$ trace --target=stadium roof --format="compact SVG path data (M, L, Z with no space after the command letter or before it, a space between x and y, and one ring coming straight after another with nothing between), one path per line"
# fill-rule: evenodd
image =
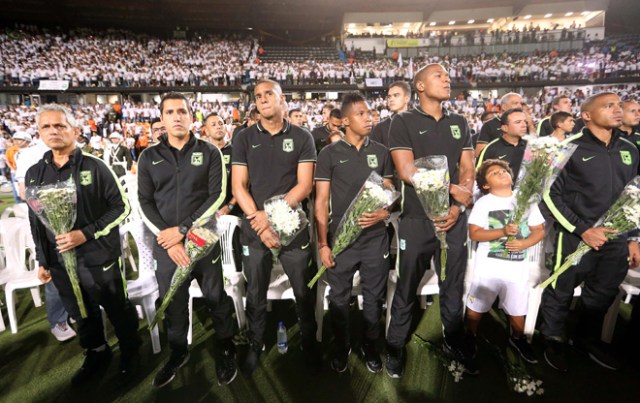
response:
M84 26L100 28L127 28L139 31L171 31L178 26L192 31L203 30L221 31L244 30L265 31L290 39L299 35L306 36L334 33L339 35L346 15L373 13L421 13L425 22L433 15L468 14L470 19L478 10L502 7L510 7L515 16L529 9L548 8L562 8L568 4L582 6L584 10L607 10L609 0L450 0L446 2L431 0L208 0L57 0L0 0L2 15L0 19L6 23L16 22L47 26L55 25L68 26ZM638 15L640 10L629 10L629 4L637 1L610 0L629 11Z

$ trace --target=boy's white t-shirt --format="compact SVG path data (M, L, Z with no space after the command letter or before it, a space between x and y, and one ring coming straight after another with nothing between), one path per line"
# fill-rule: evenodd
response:
M494 241L479 242L476 252L476 262L475 267L484 270L499 271L503 280L508 280L511 272L514 276L513 281L522 281L522 273L517 270L505 270L519 266L527 260L527 250L505 253L506 236ZM479 199L474 206L469 216L468 223L487 229L500 229L505 227L510 221L515 204L515 194L508 197L502 197L491 194L487 194ZM545 221L537 205L533 205L520 224L517 239L527 238L530 234L529 226L543 225Z

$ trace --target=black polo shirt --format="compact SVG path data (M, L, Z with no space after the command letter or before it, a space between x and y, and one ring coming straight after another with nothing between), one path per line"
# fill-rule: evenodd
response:
M298 163L316 163L316 154L313 144L313 140L308 131L284 121L283 129L279 133L272 135L262 127L260 122L240 132L234 142L232 152L232 165L247 165L249 173L249 191L259 210L262 210L264 201L273 196L288 193L297 183L297 177Z
M632 130L631 134L625 132L621 130L620 131L624 134L623 138L625 138L632 143L638 148L640 154L640 128L632 128ZM639 166L638 172L640 175L640 164Z
M383 145L388 148L389 146L389 130L391 125L391 121L392 117L389 117L374 126L371 133L370 138L375 141Z
M488 144L482 151L478 159L476 169L479 169L483 162L490 159L496 159L508 162L513 172L513 182L515 183L519 173L527 143L526 141L520 138L516 146L508 142L502 136Z
M222 155L227 175L227 189L226 196L224 202L222 206L226 206L230 202L233 197L232 192L231 167L232 150L233 148L231 142L227 142L220 150ZM232 215L240 215L241 210L237 204L230 213Z
M463 151L472 150L469 125L464 117L458 114L449 112L444 109L442 118L438 121L417 107L393 116L390 129L390 151L399 150L412 150L415 159L433 155L446 155L448 160L448 166L451 182L455 184L459 183L459 162ZM416 218L427 218L414 189L411 185L403 182L402 216Z
M539 123L537 128L537 132L538 136L548 136L552 134L554 130L552 126L550 120L550 116L543 118Z
M324 126L314 128L311 132L316 150L318 154L326 145L326 141L328 136L330 132L327 126L323 125Z
M580 133L585 126L585 124L584 120L580 117L581 118L575 119L575 123L574 127L572 131L572 134L576 134Z
M477 141L477 144L487 144L503 135L501 128L502 124L498 116L497 116L484 123L480 130L480 134Z
M330 234L335 234L338 224L370 174L374 171L384 178L393 178L393 167L388 149L379 143L367 138L360 150L343 139L325 147L319 155L315 175L315 181L330 181ZM384 231L385 224L381 222L364 231Z

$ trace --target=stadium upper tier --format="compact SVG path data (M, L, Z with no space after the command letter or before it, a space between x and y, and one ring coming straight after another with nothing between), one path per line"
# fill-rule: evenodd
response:
M67 80L72 87L227 86L235 87L262 78L271 78L288 85L360 83L367 78L380 78L383 85L399 79L409 80L421 65L428 63L442 63L448 68L453 81L470 83L513 82L548 80L568 80L638 76L640 72L640 57L638 37L613 38L589 43L580 51L564 52L536 52L525 54L476 55L461 57L438 56L422 53L414 58L402 60L381 56L374 58L355 49L340 49L340 44L305 47L261 47L257 38L248 37L198 37L192 40L164 40L159 38L113 30L103 31L77 30L65 34L17 31L13 30L0 35L0 86L37 86L41 80Z

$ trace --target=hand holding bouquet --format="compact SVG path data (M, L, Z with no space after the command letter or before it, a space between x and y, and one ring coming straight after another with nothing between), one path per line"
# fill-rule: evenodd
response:
M575 144L566 144L558 142L555 138L549 136L541 137L526 136L527 143L519 176L517 180L515 206L511 222L518 225L532 205L539 203L544 192L548 190L566 164L577 147ZM509 236L507 242L515 240L515 236ZM505 254L509 253L505 249Z
M305 213L299 204L295 208L290 206L285 197L287 195L278 195L269 199L264 202L264 210L272 232L278 241L280 247L289 245L308 224L308 220ZM272 249L275 258L279 254L280 248Z
M608 240L614 239L625 233L640 227L640 176L636 176L625 187L622 193L616 201L603 216L594 224L593 228L601 227L615 231L605 234ZM576 250L566 258L563 264L557 269L553 273L548 279L539 285L540 288L544 288L557 280L560 275L572 266L577 265L585 254L592 249L583 241L581 241Z
M26 188L26 193L27 203L31 209L45 226L51 232L56 236L69 233L72 229L75 223L77 214L77 196L75 184L71 177L67 181L45 186L31 186ZM82 319L86 318L87 314L79 282L77 271L77 259L75 250L73 249L61 253L62 259L76 298Z
M163 318L165 312L177 290L190 276L191 272L197 261L203 258L209 254L219 239L219 235L217 231L217 224L215 218L212 217L203 222L195 223L186 234L184 245L185 251L191 262L188 266L184 267L179 266L174 273L170 285L169 289L162 299L162 304L150 324L148 329L152 329L156 325L158 320Z
M401 195L397 191L384 188L382 177L374 171L369 176L354 199L352 201L338 226L331 251L331 258L333 259L342 252L359 237L363 229L359 223L359 221L363 214L371 213L391 205ZM315 276L308 284L308 288L312 288L313 286L326 270L326 266L322 265Z
M415 173L411 176L411 180L419 200L426 213L427 217L433 221L449 214L449 190L450 182L447 157L443 155L437 155L420 158L414 161ZM446 278L446 268L447 252L448 246L446 240L446 232L436 230L436 235L440 242L441 256L441 279L443 282Z

